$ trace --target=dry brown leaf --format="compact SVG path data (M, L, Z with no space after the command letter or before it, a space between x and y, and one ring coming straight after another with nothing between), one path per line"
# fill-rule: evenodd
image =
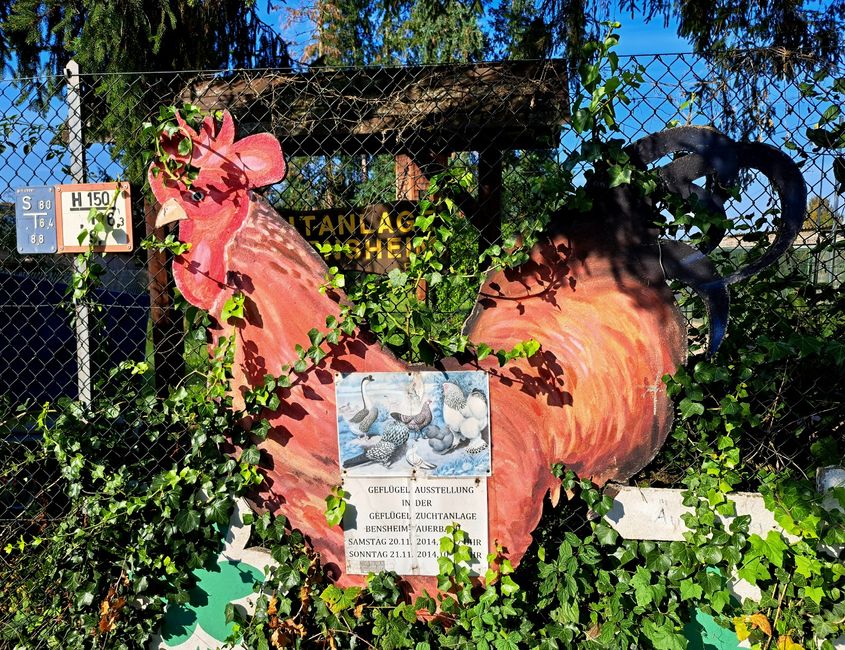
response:
M591 627L586 633L586 635L588 640L594 640L600 636L601 632L601 625L597 624Z
M291 639L287 635L283 634L280 630L275 630L271 635L270 640L274 648L277 648L281 649L285 648L290 647L291 643Z
M101 602L100 609L101 617L97 627L100 633L105 634L111 631L114 627L120 611L126 604L126 597L116 597L116 592L113 586L108 591L107 597Z
M356 619L361 617L362 613L363 613L364 605L363 603L360 603L354 608L353 613Z
M277 613L277 608L278 600L275 595L270 597L267 610L267 616L271 616Z
M295 633L301 638L305 638L306 631L304 625L296 622L292 619L287 619L282 623L282 627L287 630Z
M776 646L778 650L804 650L803 646L802 646L792 641L790 634L779 637Z
M772 635L772 630L771 625L767 617L761 613L750 615L749 621L752 626L759 629L771 638Z
M299 593L299 597L302 609L307 609L310 604L311 600L310 595L311 592L310 587L305 583L300 589Z

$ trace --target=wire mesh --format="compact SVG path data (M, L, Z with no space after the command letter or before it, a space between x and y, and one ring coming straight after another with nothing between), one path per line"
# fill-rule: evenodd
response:
M461 165L474 181L456 200L469 219L459 244L475 255L483 247L501 243L514 225L549 207L549 192L568 155L581 145L580 137L565 124L577 85L567 80L561 61L453 66L378 68L323 68L297 73L287 69L82 76L87 181L128 180L132 185L135 242L151 233L152 202L144 187L146 163L140 149L144 123L154 119L160 107L189 101L208 111L231 110L242 136L267 131L279 137L289 167L286 179L265 192L277 209L311 241L341 245L328 255L328 261L356 272L391 269L407 255L410 216L433 175ZM68 290L73 271L73 256L20 254L15 246L15 188L72 182L64 78L0 81L0 151L5 156L0 178L0 305L2 312L0 396L0 547L43 530L66 513L67 501L59 492L56 467L46 455L37 472L25 457L38 451L41 438L32 418L44 402L78 397L77 326ZM622 61L622 68L641 67L645 80L616 115L624 137L630 141L676 124L712 125L732 135L804 151L803 171L811 196L803 231L778 268L759 281L797 285L821 298L840 289L845 270L842 214L833 179L833 155L812 148L806 135L830 100L823 85L815 97L801 92L800 80L770 79L767 98L756 106L743 105L744 96L704 60L688 55L633 57ZM164 255L137 249L132 253L97 256L104 270L92 300L90 377L95 392L105 389L108 371L126 359L148 360L152 368L146 386L151 396L163 394L204 351L204 342L185 341L183 316L174 309L173 285ZM788 464L814 434L842 432L842 408L820 378L791 378L787 369L783 378L796 386L775 408L795 412L750 440L746 452L759 466ZM727 269L771 229L758 221L777 200L759 179L748 177L742 198L728 204L733 225L715 255ZM114 451L114 458L153 469L170 451L145 438L142 422L126 423L126 443ZM476 299L472 292L448 296L432 291L429 297L444 319L462 322ZM640 479L654 485L675 484L686 467L663 456ZM807 318L813 301L795 304L788 328L842 326ZM24 579L24 569L0 552L0 571L8 585ZM367 206L394 206L382 238L379 220L366 221ZM693 333L704 330L691 308ZM737 323L731 336L742 337L744 324ZM788 445L781 434L791 428Z

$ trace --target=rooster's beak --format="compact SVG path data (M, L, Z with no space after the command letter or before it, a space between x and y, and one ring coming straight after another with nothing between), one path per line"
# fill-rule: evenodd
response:
M188 219L188 217L184 209L176 199L172 198L166 201L161 207L156 217L155 224L156 229L176 221Z

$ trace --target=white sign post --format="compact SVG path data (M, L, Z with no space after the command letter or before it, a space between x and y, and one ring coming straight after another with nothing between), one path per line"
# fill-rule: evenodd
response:
M71 170L74 180L78 183L85 183L85 147L83 138L82 125L79 68L78 63L71 60L64 69L68 84L67 96L68 116L68 139L71 158ZM92 396L93 372L90 351L90 327L88 306L82 301L75 303L75 325L77 345L77 369L78 399L85 404L90 404ZM74 263L74 271L81 274L87 270L87 261L77 259Z

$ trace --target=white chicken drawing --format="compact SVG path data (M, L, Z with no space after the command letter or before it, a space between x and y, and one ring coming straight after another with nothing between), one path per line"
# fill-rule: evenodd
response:
M466 451L471 454L476 454L486 450L489 445L488 410L488 404L485 394L477 388L472 390L468 396L464 394L462 390L457 384L450 382L444 382L442 386L443 392L443 418L447 427L454 435L453 448L466 443Z

